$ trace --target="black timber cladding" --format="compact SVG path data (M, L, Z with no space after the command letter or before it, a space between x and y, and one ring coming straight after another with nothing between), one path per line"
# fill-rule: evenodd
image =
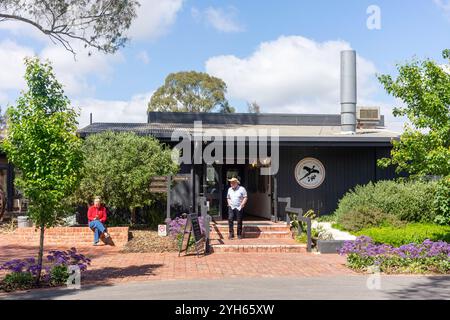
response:
M306 212L310 208L321 215L333 213L337 206L339 201L346 192L358 185L365 185L371 181L374 182L381 180L390 180L394 178L395 174L392 168L388 169L383 169L377 166L376 161L380 158L389 156L390 147L336 147L332 148L320 147L300 147L296 146L288 147L280 147L280 163L279 170L277 174L278 188L278 197L291 197L292 201L291 206L301 208ZM305 189L298 184L295 178L295 168L299 161L307 157L312 157L321 161L325 168L325 180L320 186L314 189ZM282 206L280 212L284 212Z

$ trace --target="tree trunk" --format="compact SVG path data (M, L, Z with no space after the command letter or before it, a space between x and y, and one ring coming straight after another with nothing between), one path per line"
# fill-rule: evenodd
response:
M44 241L45 225L42 223L40 227L40 240L38 258L38 268L36 281L36 285L39 285L40 283L41 273L42 269L43 257Z

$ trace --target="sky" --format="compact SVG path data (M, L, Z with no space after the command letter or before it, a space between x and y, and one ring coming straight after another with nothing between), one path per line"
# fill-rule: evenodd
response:
M36 55L52 62L56 73L74 107L80 109L79 128L89 125L89 114L93 113L93 122L146 122L146 109L152 93L163 84L166 76L172 72L195 70L208 73L224 80L228 86L227 97L238 112L247 112L247 102L258 102L263 112L294 113L339 113L339 51L349 49L357 50L358 57L358 105L379 106L386 119L387 129L401 131L406 119L392 116L392 109L402 103L387 94L376 78L377 74L396 74L396 64L403 63L415 57L421 59L429 58L445 63L441 55L442 50L450 47L450 0L314 0L269 0L221 1L171 0L142 0L137 16L128 33L131 40L113 56L96 53L89 57L79 44L72 43L78 49L76 58L62 47L54 44L44 35L32 27L19 22L0 22L0 104L3 113L9 104L13 106L21 91L25 89L23 57Z

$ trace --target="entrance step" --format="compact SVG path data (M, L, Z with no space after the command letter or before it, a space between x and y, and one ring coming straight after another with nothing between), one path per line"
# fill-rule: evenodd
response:
M285 223L276 223L267 222L263 223L244 223L243 228L243 234L244 238L250 238L273 239L292 239L292 236L289 225ZM224 222L220 223L215 223L211 224L210 231L210 239L227 239L229 231L228 223ZM234 229L234 234L237 235L237 226L235 222Z
M245 239L227 240L211 240L211 248L213 253L302 253L306 252L306 245L298 243L291 239Z

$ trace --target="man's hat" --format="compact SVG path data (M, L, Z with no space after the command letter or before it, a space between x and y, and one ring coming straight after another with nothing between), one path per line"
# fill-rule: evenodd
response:
M232 178L227 180L230 182L238 182L236 183L240 184L240 181L235 177Z

